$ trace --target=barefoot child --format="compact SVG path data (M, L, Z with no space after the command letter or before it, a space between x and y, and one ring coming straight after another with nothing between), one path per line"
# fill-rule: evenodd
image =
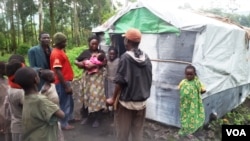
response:
M6 66L5 62L2 62L1 60L0 65L0 134L6 133L4 129L5 129L5 123L7 122L6 119L4 112L5 111L4 106L5 108L4 104L5 106L5 98L7 95L8 86L7 79L3 76L5 76L5 70ZM9 118L8 120L10 120Z
M205 118L205 114L201 96L201 93L205 93L205 89L200 81L196 75L196 70L194 66L190 65L188 65L185 69L185 74L186 78L181 81L179 85L180 93L180 102L181 128L179 131L179 135L184 136L191 138L193 133L199 128L203 125Z
M22 112L24 96L24 92L22 88L17 84L14 81L14 75L17 70L21 68L22 68L23 65L21 61L14 59L13 60L9 60L11 61L6 65L6 75L8 76L8 80L9 86L8 95L6 98L9 104L10 113L11 117L11 127L12 141L22 141Z
M22 107L23 95L24 93L20 86L14 82L14 74L16 70L24 66L25 66L25 59L22 55L14 54L9 57L8 62L6 65L5 72L8 78L8 84L9 86L7 92L8 93L5 98L4 107L3 106L4 110L5 123L4 121L5 127L5 141L17 141L21 140L22 135L21 132L21 119Z
M44 83L41 89L40 93L48 97L49 101L50 99L51 101L59 106L60 106L59 103L59 99L56 89L55 84L53 83L55 80L55 76L53 71L46 69L42 71L41 70L40 79L41 77L44 81ZM58 122L58 128L59 126L58 133L58 141L64 141L64 137L61 129L60 122Z
M43 70L40 75L40 78L44 79L45 81L44 85L42 87L41 92L40 90L41 94L42 94L48 97L49 101L50 100L59 106L59 98L56 90L55 85L53 82L55 81L55 76L53 71L49 70L45 69L47 70Z
M110 47L108 51L108 59L106 69L107 67L107 74L105 82L105 92L106 98L110 98L113 97L113 93L115 88L115 85L114 80L118 66L119 60L120 60L117 56L118 52L116 48L112 47Z
M36 71L29 67L25 67L18 69L18 70L15 74L15 82L20 85L23 89L25 93L25 97L24 100L22 117L23 133L23 141L57 141L58 133L58 122L57 118L61 119L65 116L62 110L60 110L58 106L49 100L46 96L39 94L39 92L37 86L38 85L40 80L36 72Z

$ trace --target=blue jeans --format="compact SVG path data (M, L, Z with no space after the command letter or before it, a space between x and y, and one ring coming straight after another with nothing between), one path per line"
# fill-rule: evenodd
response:
M65 113L65 117L62 119L60 121L62 127L66 127L68 124L68 122L73 113L74 103L73 99L72 94L68 94L65 92L65 88L59 83L60 84L56 84L56 89L59 97L60 105L60 109ZM69 81L66 83L69 85L71 85L71 82Z

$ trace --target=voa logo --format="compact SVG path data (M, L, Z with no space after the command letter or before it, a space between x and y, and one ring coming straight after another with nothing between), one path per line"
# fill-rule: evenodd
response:
M246 136L246 133L244 129L226 129L226 132L228 136Z

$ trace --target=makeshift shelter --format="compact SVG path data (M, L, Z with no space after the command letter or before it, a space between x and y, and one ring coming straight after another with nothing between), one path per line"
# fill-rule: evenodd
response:
M105 32L110 34L112 44L120 50L120 54L124 52L123 42L121 34L131 27L139 28L143 34L141 42L140 48L146 52L152 60L153 68L153 83L151 89L151 96L148 101L146 118L153 120L169 125L180 127L179 112L179 91L177 87L179 83L184 77L184 68L189 64L193 64L197 70L197 74L201 81L205 84L207 91L202 97L206 113L206 123L209 122L210 113L217 113L217 117L221 117L234 108L241 104L250 93L250 78L249 47L249 40L246 32L242 27L196 13L177 9L166 8L166 6L158 2L139 1L123 9L99 27L93 29L92 32Z

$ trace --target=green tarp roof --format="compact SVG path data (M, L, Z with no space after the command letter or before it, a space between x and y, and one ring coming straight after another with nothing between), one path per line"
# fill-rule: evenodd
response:
M130 11L117 20L114 24L115 26L115 33L122 33L126 32L126 30L132 27L140 29L141 32L144 33L162 33L166 32L173 33L178 33L180 32L179 29L171 25L165 21L158 17L152 13L147 9L143 7L144 8L140 8L134 9Z

